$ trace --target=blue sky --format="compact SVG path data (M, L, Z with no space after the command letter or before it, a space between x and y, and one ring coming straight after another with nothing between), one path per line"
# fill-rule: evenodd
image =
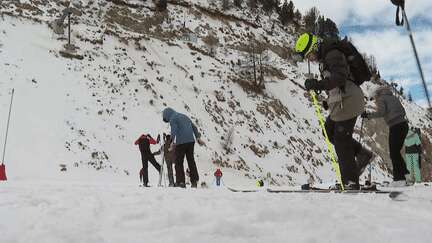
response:
M293 0L295 6L303 13L308 9L314 6L318 7L321 13L332 19L338 24L341 34L351 36L355 44L362 52L366 52L375 56L382 76L388 81L393 80L404 87L405 91L410 91L415 101L419 104L425 106L427 102L424 93L419 73L416 65L408 34L405 27L396 27L395 20L396 7L392 4L390 0ZM432 93L432 0L406 0L406 11L414 34L414 38L417 46L425 77L429 87L429 92Z

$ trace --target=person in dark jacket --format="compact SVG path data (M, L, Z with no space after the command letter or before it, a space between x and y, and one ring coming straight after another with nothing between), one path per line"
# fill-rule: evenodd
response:
M175 163L176 179L176 186L185 188L185 173L183 164L184 162L184 157L186 156L187 161L190 172L191 183L191 187L196 188L199 178L197 167L194 158L194 151L195 137L199 145L205 145L205 143L200 139L201 135L198 131L197 127L193 123L190 118L183 114L177 112L171 108L166 108L163 112L163 121L170 124L171 129L172 149L175 149L175 155L176 159Z
M173 165L175 165L175 149L171 150L170 151L171 142L172 144L171 134L170 136L169 134L165 136L163 150L164 150L164 154L163 154L167 167L168 173L169 187L173 187L174 185L173 169Z
M405 162L401 154L401 150L408 132L408 123L406 119L406 113L404 108L398 98L394 96L389 87L383 86L377 89L373 94L377 108L377 111L371 113L365 112L361 115L364 118L372 119L377 118L384 118L389 128L389 146L390 156L393 167L393 182L391 186L407 186L405 175L410 173L409 172L406 167Z
M321 80L310 78L306 80L304 85L306 90L322 91L326 91L328 95L327 103L330 113L325 123L325 128L331 142L335 147L342 179L345 188L350 189L355 189L359 188L359 180L360 172L370 163L373 158L373 153L365 148L357 141L353 137L353 132L358 116L360 116L364 110L365 105L363 92L360 87L350 80L353 80L345 54L338 49L338 43L336 40L328 39L321 40L316 36L309 33L305 33L299 37L296 43L296 52L302 55L306 59L313 62L317 61L321 64Z
M143 186L148 187L148 162L150 162L156 169L160 174L161 169L161 165L156 162L154 155L158 153L152 153L150 149L150 144L154 145L158 143L150 136L150 134L143 134L135 141L135 145L138 145L141 153L142 164L142 168L140 172L140 177L142 181L143 185Z

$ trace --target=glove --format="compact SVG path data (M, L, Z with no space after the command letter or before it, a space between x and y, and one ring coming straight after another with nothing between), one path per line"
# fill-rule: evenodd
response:
M369 118L369 113L365 112L364 111L361 115L362 118Z
M205 142L202 140L200 139L202 138L198 138L197 141L200 146L206 146Z
M307 91L311 90L320 91L325 89L321 83L316 79L306 79L305 84L304 83L305 88Z
M327 101L324 100L322 104L323 108L326 110L330 109L329 108Z

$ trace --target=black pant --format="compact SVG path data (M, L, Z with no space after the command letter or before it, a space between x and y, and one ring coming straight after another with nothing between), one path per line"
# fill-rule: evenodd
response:
M194 142L191 143L181 144L180 144L176 146L175 150L176 160L175 164L176 178L176 184L179 185L181 183L185 184L185 175L183 163L184 163L184 157L186 156L187 161L189 170L190 170L190 177L191 183L196 183L199 179L199 177L196 164L194 158Z
M330 118L327 118L325 126L330 142L334 145L338 159L339 166L343 183L346 184L350 181L357 183L359 182L359 172L355 160L355 156L361 151L362 147L360 143L353 139L353 132L357 118L357 117L349 120L336 122L331 120Z
M173 171L173 164L175 164L175 162L170 161L172 160L167 160L165 157L165 160L167 167L168 176L169 184L172 185L174 184Z
M389 143L390 157L392 162L393 168L393 178L396 182L396 180L405 180L405 174L409 174L409 172L406 168L405 162L401 154L401 150L408 132L408 122L403 122L398 124L391 126L389 130Z
M149 155L141 153L142 160L143 176L143 183L146 184L148 183L148 162L150 162L156 169L160 174L161 168L161 167L157 162L155 159L154 155Z

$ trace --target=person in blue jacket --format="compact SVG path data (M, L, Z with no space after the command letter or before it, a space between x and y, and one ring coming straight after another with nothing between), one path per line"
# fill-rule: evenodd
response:
M199 145L206 145L201 139L201 135L198 130L189 117L181 113L177 112L171 108L167 108L163 110L163 121L170 124L171 130L171 134L172 144L171 149L175 149L175 161L176 183L176 187L185 187L185 175L183 163L184 163L184 157L186 156L187 161L190 172L191 187L196 188L199 180L198 170L194 158L194 152L195 138Z

